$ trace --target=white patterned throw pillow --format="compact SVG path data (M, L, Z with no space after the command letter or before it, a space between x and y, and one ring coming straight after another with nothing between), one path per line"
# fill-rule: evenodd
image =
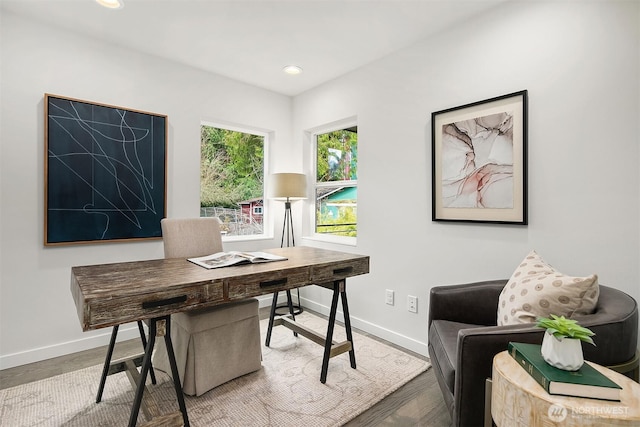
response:
M534 322L538 316L547 317L552 314L569 318L575 314L588 314L593 312L599 297L599 288L597 274L584 277L572 277L559 272L541 258L536 252L532 250L516 269L502 291L499 298L497 322L499 326Z

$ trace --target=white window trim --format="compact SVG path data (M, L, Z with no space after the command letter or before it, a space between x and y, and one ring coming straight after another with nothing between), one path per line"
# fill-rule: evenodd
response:
M270 141L275 140L274 136L275 132L273 131L246 125L242 125L218 120L201 119L200 126L206 126L218 128L236 132L247 133L263 137L263 154L264 152L263 164L264 183L263 190L263 234L235 236L222 236L222 242L235 242L265 240L270 240L274 238L274 215L272 215L272 203L267 197L268 191L269 161Z
M322 134L351 127L358 126L357 117L353 116L348 118L305 130L304 135L304 141L310 151L309 162L310 167L309 194L313 194L313 197L305 202L305 218L307 219L303 225L303 240L331 243L350 246L357 246L357 237L342 236L338 236L316 233L316 220L315 197L317 185L316 179L317 175L317 153L316 136ZM327 183L326 185L331 186L340 185L340 181ZM355 187L359 186L356 179ZM347 181L353 186L353 181Z

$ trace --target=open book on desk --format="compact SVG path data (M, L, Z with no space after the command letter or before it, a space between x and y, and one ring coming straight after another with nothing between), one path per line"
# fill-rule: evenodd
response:
M286 260L288 258L264 252L249 252L231 251L229 252L220 252L202 257L188 258L189 261L208 269L218 268L241 264L256 263L261 263Z

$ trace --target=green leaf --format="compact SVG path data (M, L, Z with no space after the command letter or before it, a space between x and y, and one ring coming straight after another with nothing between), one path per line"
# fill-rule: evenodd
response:
M579 325L578 321L572 319L568 319L563 316L558 316L552 313L549 318L541 317L537 318L536 326L540 327L549 331L550 333L559 338L564 337L579 339L590 344L595 345L591 337L595 335L592 331Z

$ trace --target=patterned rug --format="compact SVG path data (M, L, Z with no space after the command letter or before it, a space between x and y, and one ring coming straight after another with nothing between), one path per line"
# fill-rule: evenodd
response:
M226 383L199 397L185 397L191 426L338 426L352 419L430 367L430 363L354 332L357 369L350 368L348 352L330 359L327 381L322 385L319 380L323 348L303 337L294 338L291 331L283 327L275 327L272 335L271 348L263 347L263 369ZM127 426L133 396L133 391L125 372L108 377L102 402L96 405L95 398L102 366L88 368L0 391L0 426L12 427L25 426ZM178 410L171 378L157 371L157 385L148 384L148 388L163 414ZM327 321L315 315L304 312L295 319L312 330L325 334ZM344 329L336 325L334 341L345 340ZM266 319L260 323L263 338L266 328ZM137 425L145 424L141 410Z

